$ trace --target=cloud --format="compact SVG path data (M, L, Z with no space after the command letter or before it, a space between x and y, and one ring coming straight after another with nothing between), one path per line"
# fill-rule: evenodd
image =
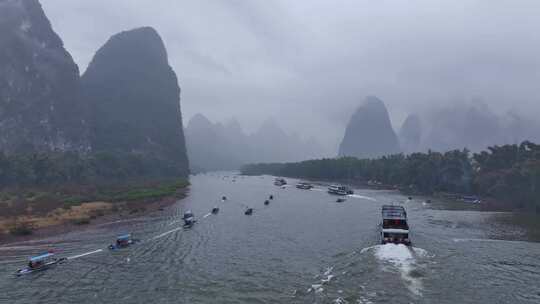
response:
M168 49L171 64L179 76L184 114L189 117L198 112L204 113L213 120L222 120L235 116L249 129L257 128L268 116L274 116L284 126L306 136L313 135L331 146L337 146L349 116L366 95L376 95L386 102L395 126L399 126L407 114L480 97L496 112L502 113L512 109L519 112L539 113L540 76L540 36L536 34L540 24L540 2L533 0L514 1L462 0L414 0L406 1L378 0L323 1L319 0L237 1L117 0L41 0L54 27L83 71L95 51L114 33L139 26L153 26L160 32Z

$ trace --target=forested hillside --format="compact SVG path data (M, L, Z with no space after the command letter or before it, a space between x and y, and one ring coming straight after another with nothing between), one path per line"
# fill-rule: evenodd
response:
M392 155L374 159L359 159L350 157L313 160L294 163L255 164L243 166L242 173L249 175L267 174L282 176L315 179L338 180L354 182L363 182L374 181L410 192L426 194L445 192L479 195L494 199L511 208L522 209L534 209L540 213L540 145L524 141L521 145L509 145L489 147L487 151L472 154L467 150L455 150L444 153L434 152Z

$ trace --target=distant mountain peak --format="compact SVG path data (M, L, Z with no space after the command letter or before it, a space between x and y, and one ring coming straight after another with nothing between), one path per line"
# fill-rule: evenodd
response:
M405 152L409 153L414 152L418 152L420 148L421 139L422 135L422 130L420 118L415 114L409 114L403 123L400 129L399 133L399 137L401 146Z
M190 129L197 128L202 128L213 127L213 124L207 117L200 113L197 113L193 116L192 116L190 120L189 120L186 128Z
M89 151L87 127L83 118L86 110L80 99L79 71L70 54L64 49L62 40L54 31L38 0L15 1L11 0L0 0L0 127L0 151L8 153L40 151Z
M98 150L112 151L116 150L150 155L177 163L187 175L187 159L180 107L180 90L175 72L169 64L164 43L158 33L149 26L121 32L112 36L96 53L82 79L85 95L88 101L92 105L93 121L96 127L93 145Z
M373 158L385 155L399 153L400 151L397 137L392 127L387 109L382 101L374 96L368 96L357 109L353 114L347 126L344 137L340 145L339 152L339 156L354 156L360 158Z

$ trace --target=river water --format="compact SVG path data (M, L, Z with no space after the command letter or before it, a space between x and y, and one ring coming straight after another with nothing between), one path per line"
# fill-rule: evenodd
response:
M529 241L520 228L501 224L494 220L501 214L475 211L468 208L445 208L445 204L425 204L422 199L407 200L401 195L392 191L358 190L343 203L335 203L335 197L325 193L323 184L312 190L300 190L290 186L283 189L273 185L273 177L235 177L230 172L192 176L190 196L165 210L142 218L101 225L44 240L0 246L0 303L324 303L540 303L540 243ZM381 204L403 202L408 211L413 248L400 245L379 245L378 225ZM26 257L51 247L57 248L58 256L71 257L67 262L42 272L17 278L12 273L25 264ZM123 250L110 252L106 248L119 233L131 232L143 242ZM191 209L199 220L189 231L181 228L180 217L185 209ZM246 205L255 208L252 216L243 215ZM207 214L215 204L222 210L216 215ZM267 207L263 203L269 194L276 196ZM221 202L222 195L229 197L227 201Z

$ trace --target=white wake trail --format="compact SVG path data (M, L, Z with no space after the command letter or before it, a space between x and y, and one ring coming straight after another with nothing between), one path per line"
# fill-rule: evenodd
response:
M348 195L348 197L358 198L360 199L364 199L372 201L377 201L376 199L371 197L355 194L350 194L352 195Z
M75 259L90 255L98 253L103 251L103 249L100 249L92 251L77 255L66 258L69 260Z
M152 238L152 240L158 239L163 237L167 235L177 231L183 229L183 227L179 227L174 229L173 229L160 234Z
M365 248L360 251L361 254L369 251L373 251L374 255L379 261L388 263L398 270L402 278L407 284L407 288L414 294L418 296L422 296L422 290L423 288L421 279L410 274L417 268L417 262L416 257L430 257L427 251L420 248L408 247L402 244L386 244L384 245L378 245Z

